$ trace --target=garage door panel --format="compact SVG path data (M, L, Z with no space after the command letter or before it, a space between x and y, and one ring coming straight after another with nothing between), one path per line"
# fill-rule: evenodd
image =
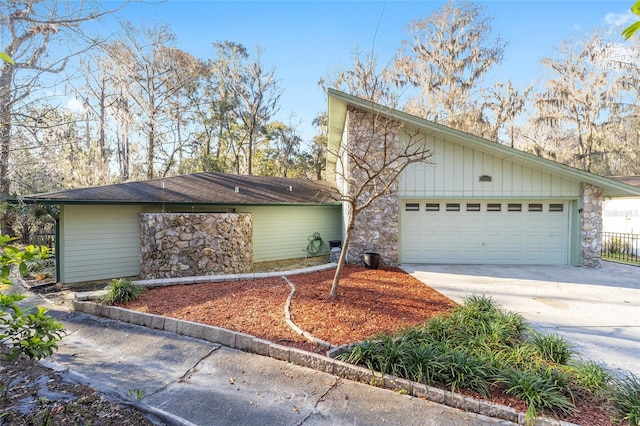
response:
M427 263L547 264L568 264L569 242L569 223L568 202L531 200L512 201L496 200L487 200L480 203L480 210L474 209L467 210L466 203L458 203L443 201L422 200L419 211L403 211L401 216L402 230L400 253L400 262ZM528 204L543 205L542 211L528 211ZM426 203L440 205L439 211L427 211ZM447 203L460 205L460 211L447 211ZM551 211L550 204L562 205L562 211ZM413 199L411 203L419 202Z

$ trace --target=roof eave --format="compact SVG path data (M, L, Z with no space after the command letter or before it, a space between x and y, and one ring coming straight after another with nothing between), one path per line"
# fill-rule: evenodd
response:
M328 89L329 103L329 143L338 144L334 147L335 153L341 141L346 119L347 104L349 105L391 118L399 120L425 131L428 135L438 133L449 137L462 145L481 146L482 150L502 158L510 158L516 162L532 164L568 179L589 184L600 187L603 191L603 196L610 198L640 196L640 188L587 172L528 153L436 123L381 105L332 89ZM336 115L332 121L332 111Z
M13 198L5 200L11 204L26 203L24 204L56 205L157 205L159 206L164 205L177 206L181 205L186 206L218 206L222 207L231 206L326 206L341 205L339 201L312 203L296 203L292 202L274 203L253 203L231 202L220 203L216 202L196 202L174 201L146 201L124 200L67 200L39 198L29 198L19 199Z

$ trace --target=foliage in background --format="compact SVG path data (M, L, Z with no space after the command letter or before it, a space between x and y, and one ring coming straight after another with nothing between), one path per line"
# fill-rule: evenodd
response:
M575 410L574 402L576 398L587 398L593 402L608 398L616 409L615 415L637 426L639 417L640 383L635 376L616 382L605 368L592 362L580 363L573 350L562 337L555 335L546 336L533 331L519 314L503 311L489 298L482 296L470 296L463 305L455 308L448 315L432 317L427 323L392 334L381 334L356 345L340 357L344 361L365 366L373 370L434 386L440 386L453 391L474 391L488 398L496 389L527 403L526 419L530 425L539 414L570 414Z
M107 288L107 292L99 298L99 302L110 305L130 302L136 300L146 289L146 288L137 284L130 280L122 278L112 280Z
M2 346L2 354L12 359L21 355L25 355L31 358L40 359L50 356L58 348L57 343L64 335L62 324L47 314L46 309L39 307L31 309L22 309L18 303L26 297L15 293L5 294L3 291L0 295L0 346ZM9 275L11 267L17 267L22 276L26 274L29 262L47 259L49 255L47 247L29 246L19 248L9 244L14 239L5 235L0 235L0 264L2 268L0 276L3 285L12 285Z
M633 36L640 28L640 21L637 21L632 24L623 30L622 35L627 39ZM640 1L636 1L631 7L631 11L636 15L640 16Z

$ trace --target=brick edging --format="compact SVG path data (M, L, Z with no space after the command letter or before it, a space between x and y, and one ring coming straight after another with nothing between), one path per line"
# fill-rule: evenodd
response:
M73 300L73 307L75 311L178 334L207 341L246 352L269 357L274 359L288 362L350 380L356 381L426 399L433 402L494 418L505 420L522 425L526 425L525 414L510 407L469 397L393 376L377 372L334 359L327 356L273 343L248 334L236 332L219 327L130 310L119 307L104 305L88 301ZM536 419L535 425L570 426L574 424L542 417Z

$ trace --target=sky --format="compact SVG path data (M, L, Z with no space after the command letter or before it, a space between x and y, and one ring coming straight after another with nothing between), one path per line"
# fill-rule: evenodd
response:
M424 19L443 5L443 1L282 1L206 1L170 0L158 3L148 1L129 4L113 18L127 20L139 26L149 26L155 23L166 23L177 36L177 47L201 59L214 58L213 42L225 40L241 43L249 48L260 46L263 50L263 62L269 67L273 67L284 91L280 99L281 108L276 117L281 122L296 124L305 141L310 141L314 134L311 122L317 114L327 110L326 96L317 84L319 79L351 66L355 50L374 52L382 64L389 61L407 36L406 25L412 20ZM481 0L475 2L484 6L486 15L492 17L493 37L500 37L508 43L502 64L491 72L490 80L503 81L511 79L519 89L533 83L544 74L539 59L554 55L554 50L564 40L591 32L597 27L608 28L627 25L635 20L629 9L634 0L578 1L555 1Z

